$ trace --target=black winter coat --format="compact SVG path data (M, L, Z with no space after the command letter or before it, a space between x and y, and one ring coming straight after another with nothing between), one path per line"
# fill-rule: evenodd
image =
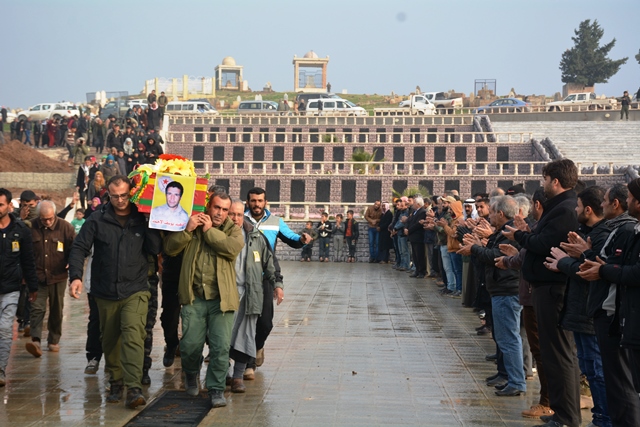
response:
M94 249L91 282L91 294L95 297L110 300L122 300L138 292L148 290L148 255L157 255L162 249L162 238L157 230L149 229L145 216L132 204L129 218L124 227L117 220L112 206L109 202L99 210L93 212L74 241L69 259L69 276L71 281L82 278L85 258L89 255L92 245Z
M611 230L604 247L598 252L591 250L587 250L584 254L586 259L596 261L597 256L606 261L612 263L621 263L620 255L628 237L633 233L634 227L638 222L626 212L617 217L607 221L607 225ZM609 296L611 284L601 279L591 283L587 306L587 312L588 316L593 318L608 314L603 307L605 301Z
M501 234L505 227L503 226L489 237L486 247L474 245L471 250L473 256L484 265L485 283L486 288L491 296L515 296L519 295L519 271L510 269L503 270L499 268L495 267L495 258L503 256L499 248L499 244L514 244ZM505 225L512 225L514 221L509 221Z
M618 284L618 293L619 311L622 334L620 343L622 347L638 350L640 349L640 282L638 278L640 274L640 232L634 230L629 236L618 259L607 260L607 264L600 266L599 274L605 281Z
M558 269L562 272L567 275L567 289L565 292L565 300L561 315L560 324L565 330L593 335L595 335L595 331L593 325L593 319L587 314L587 304L590 286L598 286L586 281L576 274L583 260L567 257L562 259L558 263ZM603 246L610 231L606 224L606 220L601 220L592 229L587 227L581 226L581 230L585 233L584 238L590 238L592 243L592 250L599 253Z
M568 190L548 200L545 204L543 214L535 230L529 233L515 231L515 240L519 245L527 250L521 271L525 279L535 288L541 286L555 284L565 284L566 276L562 273L557 273L547 269L543 264L550 253L551 247L559 247L560 242L566 241L567 236L570 231L576 231L579 226L575 209L577 202L576 193L572 190Z
M5 229L0 232L0 294L4 294L19 291L23 279L25 280L30 292L38 292L38 283L32 238L32 231L25 223L17 219L15 215L10 212L9 217L11 222Z
M420 223L421 220L425 220L426 216L426 210L421 206L417 211L410 213L406 223L405 222L405 227L408 231L407 238L408 242L413 243L422 243L424 240L424 231L423 224Z

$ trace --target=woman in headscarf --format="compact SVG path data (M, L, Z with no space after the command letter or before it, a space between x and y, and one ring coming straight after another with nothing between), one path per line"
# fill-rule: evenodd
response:
M105 200L103 198L107 192L107 188L105 179L103 173L100 171L96 171L94 179L89 183L88 190L88 199L92 200L97 197L101 200ZM85 214L85 218L89 215Z
M390 233L389 228L393 220L393 214L390 209L390 204L387 202L382 203L382 216L378 225L379 229L378 256L378 261L382 264L388 263L390 250L393 246L393 241Z
M84 214L85 222L92 213L99 209L99 207L102 203L100 198L99 197L95 197L91 199L90 198L89 206L85 212Z

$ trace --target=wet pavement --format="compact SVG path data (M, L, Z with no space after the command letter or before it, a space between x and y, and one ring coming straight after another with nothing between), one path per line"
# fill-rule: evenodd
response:
M477 336L474 328L481 324L471 309L462 307L461 300L440 296L433 280L412 279L387 265L367 264L281 262L285 281L285 300L275 311L274 329L265 347L265 364L256 371L255 381L246 381L246 394L226 394L229 406L211 411L200 425L243 426L462 426L531 426L537 421L522 418L520 412L538 402L538 378L527 382L528 394L518 397L496 397L493 388L484 385L484 378L495 373L495 364L485 361L485 355L495 351L491 336ZM105 376L102 363L98 375L85 375L85 346L88 305L84 294L82 300L66 300L60 353L45 352L40 359L35 359L23 348L28 339L18 335L16 323L15 339L7 372L7 386L1 389L0 426L122 426L139 411L127 410L123 404L105 404ZM150 372L152 382L144 392L151 400L162 391L182 388L179 358L171 369L162 367L164 341L159 319L154 330L153 366ZM588 412L583 411L584 425L589 421Z

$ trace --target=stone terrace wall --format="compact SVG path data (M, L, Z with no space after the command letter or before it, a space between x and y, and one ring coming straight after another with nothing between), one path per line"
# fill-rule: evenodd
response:
M365 221L363 220L358 222L360 232L356 247L356 262L368 262L369 256L368 233L368 227ZM276 254L279 260L286 261L299 261L301 257L301 253L302 249L293 249L278 240L276 247ZM298 232L304 228L305 221L291 221L286 223L294 232ZM319 252L319 242L316 240L313 245L311 261L318 262ZM345 241L341 262L345 262L348 254L348 249ZM332 242L330 248L330 260L334 260L335 249ZM291 282L292 278L287 278L285 271L285 290L287 281ZM394 256L392 250L391 252L391 260ZM313 221L315 227L318 221Z
M195 118L172 119L168 130L166 151L193 159L199 174L210 173L210 183L226 186L232 197L244 199L249 188L256 186L266 188L268 200L273 204L282 201L309 205L313 211L328 203L341 203L352 207L380 200L391 200L393 190L401 192L408 187L425 186L432 195L456 189L464 197L480 192L487 192L496 187L506 188L521 182L530 194L540 185L542 165L531 165L543 159L530 142L474 142L474 128L466 116L453 116L446 122L431 123L425 118L396 123L394 117L357 119L351 118L337 118L329 124L307 123L275 123L267 119L253 118L207 120ZM384 159L381 169L367 175L349 172L350 165L345 164L357 148L372 153L375 149L377 161ZM585 176L583 179L600 183L612 180L625 181L622 176ZM515 165L504 162L523 162ZM442 164L442 175L437 169Z
M0 172L0 181L3 187L18 188L32 188L42 190L62 190L74 187L76 179L75 173L41 173L19 172Z

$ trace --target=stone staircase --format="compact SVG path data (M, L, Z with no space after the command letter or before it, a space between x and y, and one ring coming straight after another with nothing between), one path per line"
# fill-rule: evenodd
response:
M586 166L595 162L602 164L612 162L617 165L640 165L640 122L635 121L587 122L568 121L564 122L492 122L494 132L531 132L534 139L541 141L547 137L553 142L564 157Z

